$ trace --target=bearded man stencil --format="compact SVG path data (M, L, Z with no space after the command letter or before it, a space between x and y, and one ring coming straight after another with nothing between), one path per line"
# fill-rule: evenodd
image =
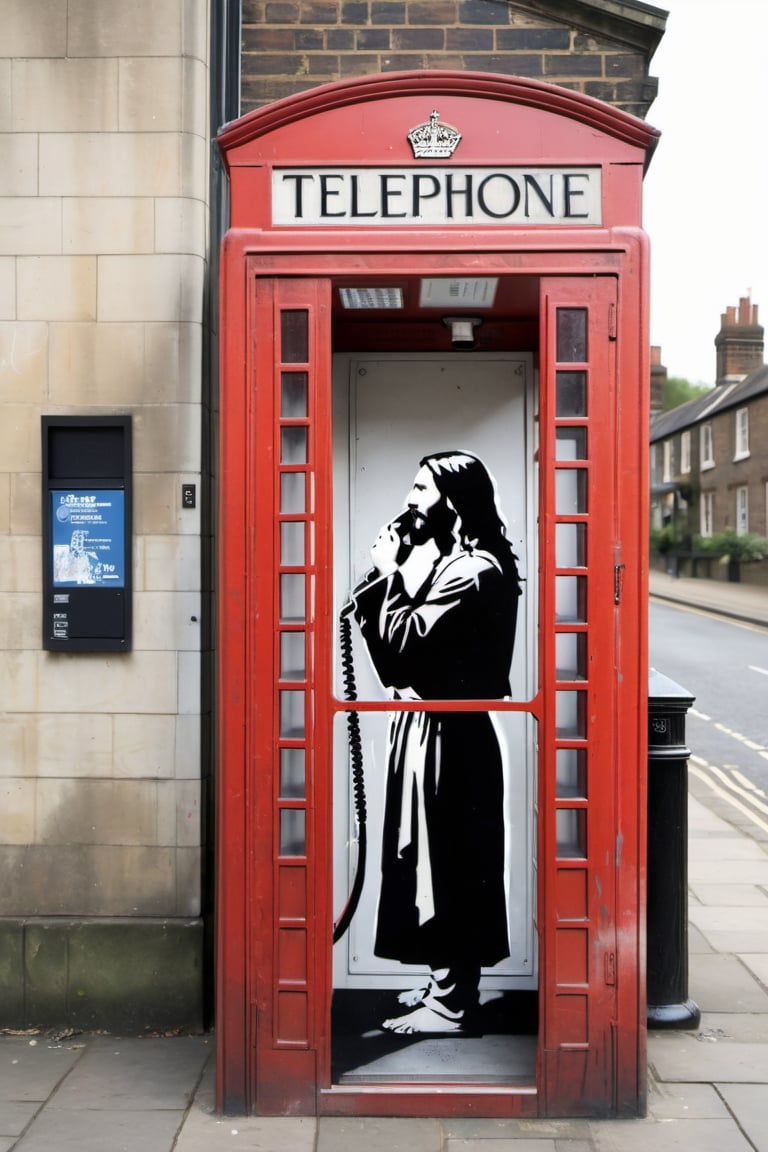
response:
M478 1005L480 970L496 964L509 954L504 867L504 785L501 749L492 718L487 711L408 710L392 713L389 725L380 891L374 952L380 957L428 967L432 975L424 987L399 996L409 1011L384 1021L383 1028L396 1033L446 1035L471 1031ZM450 451L423 457L406 501L407 511L381 530L371 550L373 572L353 593L354 613L379 680L394 700L491 700L508 696L520 587L517 564L496 503L494 483L481 460L466 452Z

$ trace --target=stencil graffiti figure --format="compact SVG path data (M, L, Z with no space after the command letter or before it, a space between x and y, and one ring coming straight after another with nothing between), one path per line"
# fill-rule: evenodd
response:
M473 1030L481 967L494 965L509 954L504 872L504 792L502 755L492 719L486 712L400 711L390 717L381 883L374 951L380 957L429 967L432 975L424 987L399 996L407 1012L384 1021L383 1028L396 1033L456 1034ZM468 453L450 451L424 457L407 498L407 511L381 529L371 551L374 569L353 594L354 612L378 677L394 700L461 700L507 697L520 589L517 564L496 504L494 484L482 461Z

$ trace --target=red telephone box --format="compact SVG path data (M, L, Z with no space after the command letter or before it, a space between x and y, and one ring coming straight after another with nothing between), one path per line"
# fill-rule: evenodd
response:
M231 222L222 255L220 505L218 884L218 1103L225 1110L257 1113L522 1116L637 1115L645 1106L644 910L647 317L648 258L641 222L641 182L657 136L645 123L586 97L533 81L479 74L433 72L386 75L319 87L246 116L224 129L219 142L231 181ZM452 927L432 949L453 948L482 974L472 1016L431 1010L442 986L408 997L437 966L419 952L380 942L413 919L419 940L441 914ZM479 459L494 488L498 545L489 546L444 474ZM415 896L401 899L387 871L413 851ZM458 780L447 825L429 805L449 778ZM411 655L440 625L444 637L428 656ZM335 932L350 888L357 898L351 918ZM450 517L441 537L429 501ZM522 594L509 582L511 547ZM414 629L396 643L403 620Z

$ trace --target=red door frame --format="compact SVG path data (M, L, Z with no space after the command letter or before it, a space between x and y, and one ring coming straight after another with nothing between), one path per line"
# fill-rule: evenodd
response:
M654 136L644 124L599 105L601 131L621 129L624 150L615 165L605 162L605 140L595 132L595 103L539 85L493 79L495 98L542 109L590 125L593 153L583 159L603 162L604 217L615 226L595 229L507 228L451 234L410 230L281 233L247 222L263 213L264 173L249 149L257 139L325 108L386 95L383 84L335 85L238 122L223 145L233 180L233 227L225 239L222 264L222 383L221 404L217 1022L219 1106L233 1112L538 1115L635 1114L644 1108L645 1072L643 896L644 874L645 540L647 490L644 429L647 406L647 248L639 223L639 173ZM540 1058L536 1085L527 1090L468 1088L337 1091L328 1086L331 893L328 846L330 803L321 764L308 805L307 864L298 903L289 868L275 868L274 737L274 668L275 448L277 367L271 342L253 334L272 331L277 304L310 306L316 425L317 602L316 641L320 652L330 645L327 528L330 523L329 314L332 279L392 272L417 275L534 275L541 278L542 460L553 460L553 413L546 410L557 368L551 308L590 303L598 277L616 288L603 324L615 350L610 386L600 400L615 416L615 437L594 418L590 429L617 497L590 591L604 624L601 657L615 674L591 696L587 723L602 730L608 692L612 743L602 753L605 804L590 817L590 833L608 856L610 900L590 890L583 915L594 920L600 951L584 960L592 976L599 967L611 996L598 1053L569 1033L569 1012L578 981L579 913L560 914L565 893L573 893L572 869L556 861L553 774L545 758L539 802L539 903L542 941ZM275 1005L280 1003L276 950L284 937L294 941L302 934L301 959L283 980L289 1014L306 997L306 1035L272 1044ZM556 706L556 684L553 636L540 626L540 692L526 707L543 722ZM468 85L467 77L421 76L420 95L487 93L489 77ZM542 470L541 557L553 557L556 517L547 467ZM554 621L553 580L543 579L540 622ZM317 701L332 698L321 660L311 687ZM274 911L285 883L294 914L275 922ZM318 705L317 747L328 743L329 713ZM556 982L558 963L570 978ZM626 163L628 133L634 166ZM279 288L261 290L261 278Z

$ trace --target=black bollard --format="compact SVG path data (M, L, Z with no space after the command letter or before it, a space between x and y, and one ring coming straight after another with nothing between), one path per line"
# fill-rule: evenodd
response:
M647 992L647 1022L650 1029L689 1029L699 1027L700 1009L688 995L687 803L687 762L691 752L685 744L685 717L695 698L670 679L651 668L649 675L648 715L648 739Z

